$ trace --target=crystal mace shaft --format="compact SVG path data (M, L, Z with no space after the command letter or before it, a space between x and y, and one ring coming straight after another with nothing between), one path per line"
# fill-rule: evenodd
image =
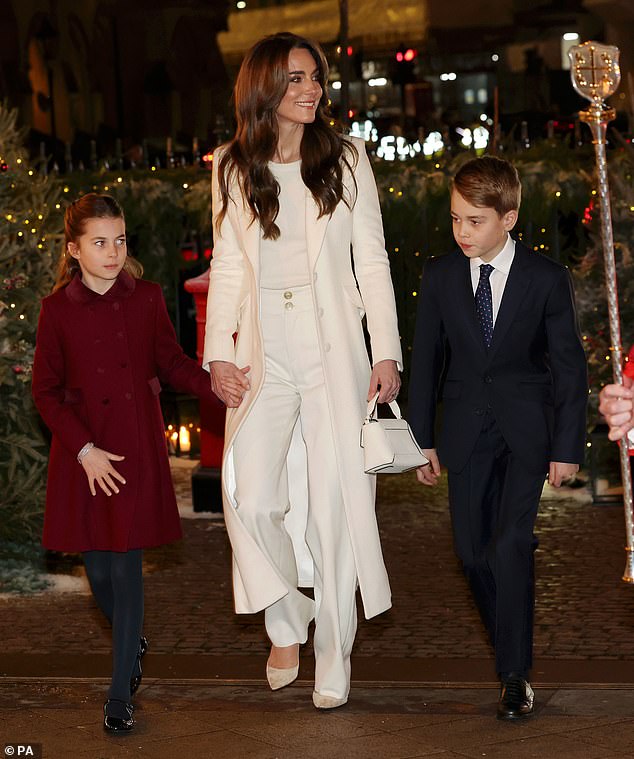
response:
M601 225L601 231L611 344L614 383L623 384L623 353L621 339L616 268L614 250L612 220L605 148L607 125L613 112L592 107L579 115L588 124L593 134L598 177L598 191ZM623 492L626 535L626 567L622 578L625 582L634 583L634 510L632 491L632 481L627 437L619 444Z

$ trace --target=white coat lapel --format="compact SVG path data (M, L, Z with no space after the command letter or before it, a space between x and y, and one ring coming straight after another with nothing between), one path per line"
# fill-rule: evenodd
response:
M243 239L244 249L251 265L253 270L256 283L259 282L260 262L260 254L261 224L256 220L249 224L250 218L244 218Z
M311 272L314 271L320 253L323 246L323 242L327 227L330 220L330 215L325 215L319 218L319 208L307 187L305 196L306 220L306 233L309 267Z
M261 226L257 220L252 222L250 209L246 203L242 202L241 206L235 206L235 218L236 225L240 232L243 249L253 270L256 282L259 282L260 260L260 250Z

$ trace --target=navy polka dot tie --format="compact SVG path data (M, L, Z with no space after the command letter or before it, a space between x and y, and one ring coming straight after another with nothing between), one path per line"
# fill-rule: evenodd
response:
M480 264L480 279L475 293L476 311L480 325L484 341L487 348L491 346L494 325L493 320L492 293L490 283L490 274L494 271L494 267L488 264Z

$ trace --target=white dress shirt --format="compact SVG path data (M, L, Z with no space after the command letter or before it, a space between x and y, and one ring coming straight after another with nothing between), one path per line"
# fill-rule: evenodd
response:
M496 255L494 259L488 262L494 269L489 278L492 294L493 320L494 326L498 314L508 276L515 254L515 241L507 233L507 240L501 251ZM470 266L472 285L474 296L480 279L480 265L487 263L479 257L470 259Z

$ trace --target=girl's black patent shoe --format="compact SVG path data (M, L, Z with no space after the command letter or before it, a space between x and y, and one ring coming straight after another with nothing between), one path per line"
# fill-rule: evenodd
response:
M149 647L149 643L146 637L142 636L140 640L139 648L137 656L138 674L133 675L130 682L130 691L131 695L134 695L140 686L142 679L142 672L141 661Z
M108 699L104 704L104 730L114 733L131 731L134 725L133 712L134 708L132 704L116 699Z

